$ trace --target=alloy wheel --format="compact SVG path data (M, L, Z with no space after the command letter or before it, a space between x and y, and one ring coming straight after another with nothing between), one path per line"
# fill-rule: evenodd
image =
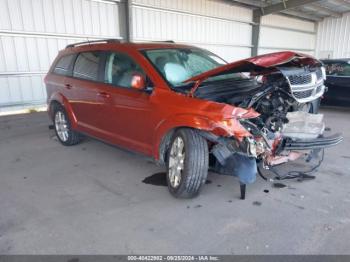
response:
M181 176L184 169L185 153L184 140L179 136L174 139L170 152L169 159L169 172L168 170L169 179L171 186L174 188L178 187L181 181Z
M68 140L69 136L68 122L65 115L62 111L57 111L55 117L55 126L57 134L61 141L65 142Z

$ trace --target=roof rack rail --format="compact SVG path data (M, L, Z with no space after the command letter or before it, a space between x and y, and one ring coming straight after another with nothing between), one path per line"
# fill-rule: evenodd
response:
M66 46L66 48L76 47L77 46L84 45L88 45L96 43L120 43L122 42L118 39L102 39L98 40L94 40L90 41L88 39L88 41L73 43Z
M173 40L162 40L158 41L153 41L151 42L160 43L165 43L163 42L168 43L175 43L175 41Z

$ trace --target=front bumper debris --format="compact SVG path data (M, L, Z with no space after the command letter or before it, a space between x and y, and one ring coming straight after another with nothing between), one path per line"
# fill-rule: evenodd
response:
M239 179L241 186L241 198L244 199L245 195L245 185L253 183L256 179L258 173L257 162L263 163L266 168L272 167L280 164L295 160L304 155L312 156L317 151L337 145L343 140L343 136L339 133L328 136L323 136L324 126L322 120L322 116L296 113L295 121L290 122L286 133L279 136L269 139L266 137L263 139L256 137L247 137L240 141L237 140L233 137L221 137L209 132L201 131L200 134L214 144L211 149L211 153L216 157L215 165L211 167L213 171L221 174L235 176ZM304 124L300 126L300 116L303 116ZM320 165L322 161L320 161L319 165L311 170L315 170Z
M294 140L290 138L286 138L282 143L282 148L285 150L304 150L319 149L326 148L334 146L338 144L343 140L343 136L338 133L327 137L322 137L324 136L317 138L308 140L304 140L300 139Z

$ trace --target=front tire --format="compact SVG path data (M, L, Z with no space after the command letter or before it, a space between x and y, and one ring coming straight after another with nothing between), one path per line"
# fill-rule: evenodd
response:
M53 117L54 127L56 135L58 139L63 145L68 146L74 145L79 143L81 140L81 136L75 131L71 128L71 124L69 120L68 116L64 108L60 105L56 105L54 106Z
M206 180L208 172L208 159L209 157L207 141L194 130L189 128L182 128L175 132L172 138L167 156L167 182L170 193L177 198L192 198L198 195L202 186Z

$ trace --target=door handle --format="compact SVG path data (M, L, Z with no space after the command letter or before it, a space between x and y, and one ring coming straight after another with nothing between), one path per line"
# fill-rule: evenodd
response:
M68 84L66 84L64 85L66 89L72 89L72 85Z
M105 92L98 92L97 94L99 97L108 98L110 97L110 94Z

